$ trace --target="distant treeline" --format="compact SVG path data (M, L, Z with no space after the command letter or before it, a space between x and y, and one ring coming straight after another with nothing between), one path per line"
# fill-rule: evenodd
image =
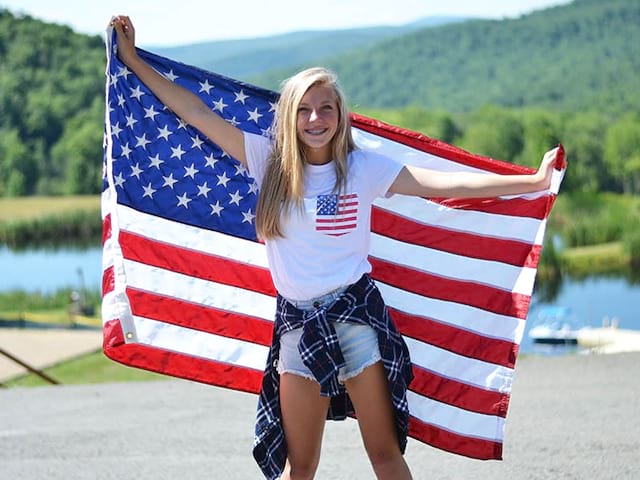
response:
M337 68L356 111L453 143L475 153L536 167L543 153L561 141L565 146L570 164L563 189L570 191L640 193L640 55L634 54L640 29L640 3L635 0L578 0L570 5L554 8L513 20L479 21L420 30L324 63ZM100 189L104 108L104 46L102 38L77 34L67 27L43 22L0 9L0 196L45 195L97 193ZM446 106L435 102L434 98L472 101Z

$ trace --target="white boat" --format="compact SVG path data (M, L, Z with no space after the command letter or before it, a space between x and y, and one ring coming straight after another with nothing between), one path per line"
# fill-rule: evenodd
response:
M579 336L591 327L579 326L572 315L571 308L563 307L554 306L543 308L539 313L537 318L530 330L528 334L534 343L552 345L577 345Z

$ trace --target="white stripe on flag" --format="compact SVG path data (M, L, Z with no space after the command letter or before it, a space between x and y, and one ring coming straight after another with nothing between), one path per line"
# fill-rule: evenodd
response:
M376 282L387 305L413 315L427 317L447 325L452 325L465 330L474 332L487 337L505 340L510 342L519 343L524 330L524 321L516 318L498 314L462 304L429 298L408 292L380 282Z
M438 171L449 172L461 171L479 173L486 173L484 170L459 163L448 161L443 161L442 157L418 150L414 148L385 138L365 131L354 127L352 131L356 143L361 149L370 150L397 160L398 162L409 165L414 165Z
M502 442L504 435L504 418L472 412L436 401L419 395L412 391L407 391L407 399L411 415L428 424L435 425L445 430L474 438L480 438L488 440Z
M157 348L230 364L254 369L263 372L269 348L253 343L221 336L136 316L134 316L134 320L137 342Z
M420 367L437 374L442 377L456 380L467 384L502 393L510 393L513 374L512 369L457 354L411 338L404 337L409 349L412 362Z
M180 247L202 252L265 268L269 268L266 256L266 250L263 244L213 231L202 229L140 212L126 206L118 205L117 210L117 215L121 230L140 235L161 242L168 244L180 245Z
M522 268L499 262L467 257L410 244L377 234L371 234L371 250L376 257L414 269L439 275L446 271L446 278L475 282L518 293L530 295L534 285L536 270L531 268Z
M536 244L541 244L538 234L541 228L546 225L546 221L530 218L504 215L467 210L462 216L460 210L447 207L426 200L416 202L416 200L402 195L395 195L389 198L377 200L374 204L378 207L391 212L411 219L422 224L455 231L475 234L491 238L499 238L509 240L516 240L531 244L531 238L536 238Z
M128 285L132 288L167 296L192 303L207 306L245 315L249 315L273 322L273 317L276 306L276 299L270 296L231 286L204 280L129 260L125 260L125 269L127 273Z

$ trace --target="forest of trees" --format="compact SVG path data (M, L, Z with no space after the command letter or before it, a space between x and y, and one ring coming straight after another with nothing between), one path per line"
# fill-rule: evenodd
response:
M537 165L543 152L562 141L571 164L562 190L591 192L604 191L640 194L640 57L633 52L640 39L640 3L635 0L576 0L573 4L531 14L515 20L477 21L420 30L325 62L338 71L355 111L438 138L473 152L531 166ZM104 46L102 37L76 34L71 29L0 9L0 196L49 195L100 192L104 104ZM399 79L423 82L399 86ZM439 103L440 97L452 103Z
M104 108L104 42L99 36L88 36L74 33L70 28L42 22L29 17L17 17L5 10L0 10L0 196L15 196L33 194L97 193L100 186Z

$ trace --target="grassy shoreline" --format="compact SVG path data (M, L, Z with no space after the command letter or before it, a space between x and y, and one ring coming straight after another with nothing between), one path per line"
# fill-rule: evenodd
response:
M631 263L631 255L626 251L622 242L611 242L604 244L570 248L561 253L560 257L563 270L569 273L573 276L582 277L594 274L607 274L625 272L628 270Z
M5 198L0 198L0 224L7 222L16 222L23 221L71 212L80 211L100 211L100 195L75 195L73 196L37 196L27 197Z
M64 385L72 385L123 382L154 381L167 380L167 376L123 365L106 357L102 351L98 351L72 359L50 367L43 369L46 374ZM28 373L9 379L3 383L8 387L32 387L49 385L46 381L34 374Z
M101 237L102 227L100 208L100 196L79 196L47 197L28 197L0 199L0 245L6 245L13 249L22 249L31 247L75 245L86 246L98 242Z

